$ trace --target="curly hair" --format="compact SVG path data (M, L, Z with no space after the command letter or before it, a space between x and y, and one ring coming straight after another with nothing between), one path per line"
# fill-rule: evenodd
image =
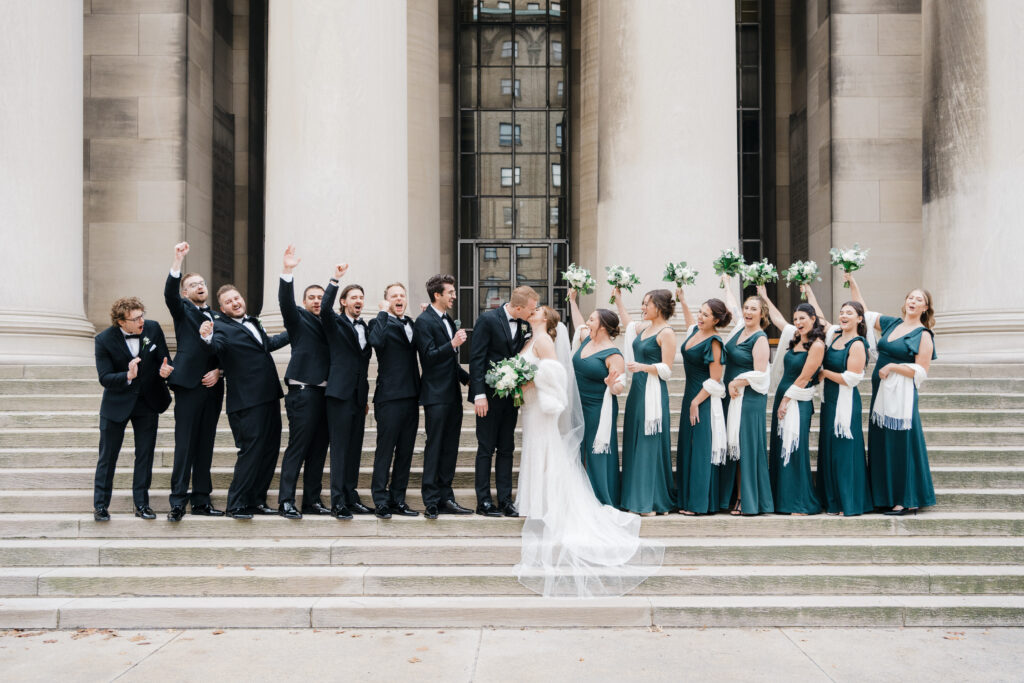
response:
M807 342L803 344L803 350L809 350L816 340L824 341L826 337L826 333L820 318L817 315L812 305L808 303L800 303L794 310L794 315L798 312L803 312L814 320L812 328L808 334ZM792 351L802 342L800 334L796 334L790 343L789 350Z
M703 303L708 306L711 311L713 317L716 321L715 327L725 327L729 325L732 319L732 315L723 301L717 298L710 298Z
M675 310L675 301L672 293L666 289L655 289L646 293L645 297L649 297L649 301L659 312L665 320L669 320L674 314Z
M560 315L554 308L545 305L540 308L543 311L546 323L546 330L551 339L555 340L557 336L557 326L561 320Z
M123 297L116 300L113 304L110 310L110 314L111 324L116 326L118 322L127 320L132 310L140 310L144 311L145 307L140 299L136 297Z

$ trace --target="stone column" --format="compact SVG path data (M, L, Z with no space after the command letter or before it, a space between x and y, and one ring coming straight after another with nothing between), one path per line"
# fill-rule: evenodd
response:
M596 297L599 305L606 301L610 289L604 282L604 265L625 264L637 271L643 290L670 285L660 282L665 262L684 260L701 271L691 301L720 294L711 264L720 249L738 245L735 60L735 8L733 2L705 2L701 0L601 0L599 16L599 83L596 263L590 265L600 283ZM636 292L627 304L636 308L640 303Z
M394 2L366 2L359 0L294 0L270 3L269 18L266 206L264 313L267 324L280 327L277 293L283 250L293 242L303 260L296 274L296 292L312 282L326 284L334 263L342 261L352 264L344 282L361 284L366 292L368 313L375 311L385 284L409 277L409 183L406 3Z
M1024 164L1024 131L1018 122L1024 99L1018 83L1024 68L1024 52L1020 48L1020 29L1024 24L1024 4L1013 0L966 0L954 3L926 0L922 6L924 67L923 130L923 166L924 286L931 289L937 310L937 351L941 359L956 361L1024 361L1024 299L1021 295L1019 255L1024 251Z
M3 247L0 252L4 284L0 291L0 363L91 363L94 328L84 316L83 285L83 16L80 4L59 1L39 2L2 1L0 11L0 91L3 101L0 105L0 213L3 217Z

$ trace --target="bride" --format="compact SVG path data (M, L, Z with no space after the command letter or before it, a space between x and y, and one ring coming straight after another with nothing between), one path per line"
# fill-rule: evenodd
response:
M600 597L624 595L660 569L664 552L662 544L640 539L641 518L602 504L595 496L580 457L580 446L584 429L582 411L572 364L567 330L554 308L539 306L529 319L533 334L520 354L538 367L533 382L524 388L524 403L521 413L523 438L516 507L526 519L523 527L521 560L516 569L521 584L547 597Z

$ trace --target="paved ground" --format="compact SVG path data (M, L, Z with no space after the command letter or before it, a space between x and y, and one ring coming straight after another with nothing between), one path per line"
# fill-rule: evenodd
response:
M417 630L154 630L0 631L0 669L3 680L122 681L251 681L330 680L445 681L675 681L901 681L1020 681L1024 659L1024 629L681 629L505 630L477 629Z

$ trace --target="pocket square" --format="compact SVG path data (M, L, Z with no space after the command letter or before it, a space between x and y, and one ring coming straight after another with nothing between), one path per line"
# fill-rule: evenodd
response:
M154 344L150 346L149 351L151 352L156 350L156 345Z

